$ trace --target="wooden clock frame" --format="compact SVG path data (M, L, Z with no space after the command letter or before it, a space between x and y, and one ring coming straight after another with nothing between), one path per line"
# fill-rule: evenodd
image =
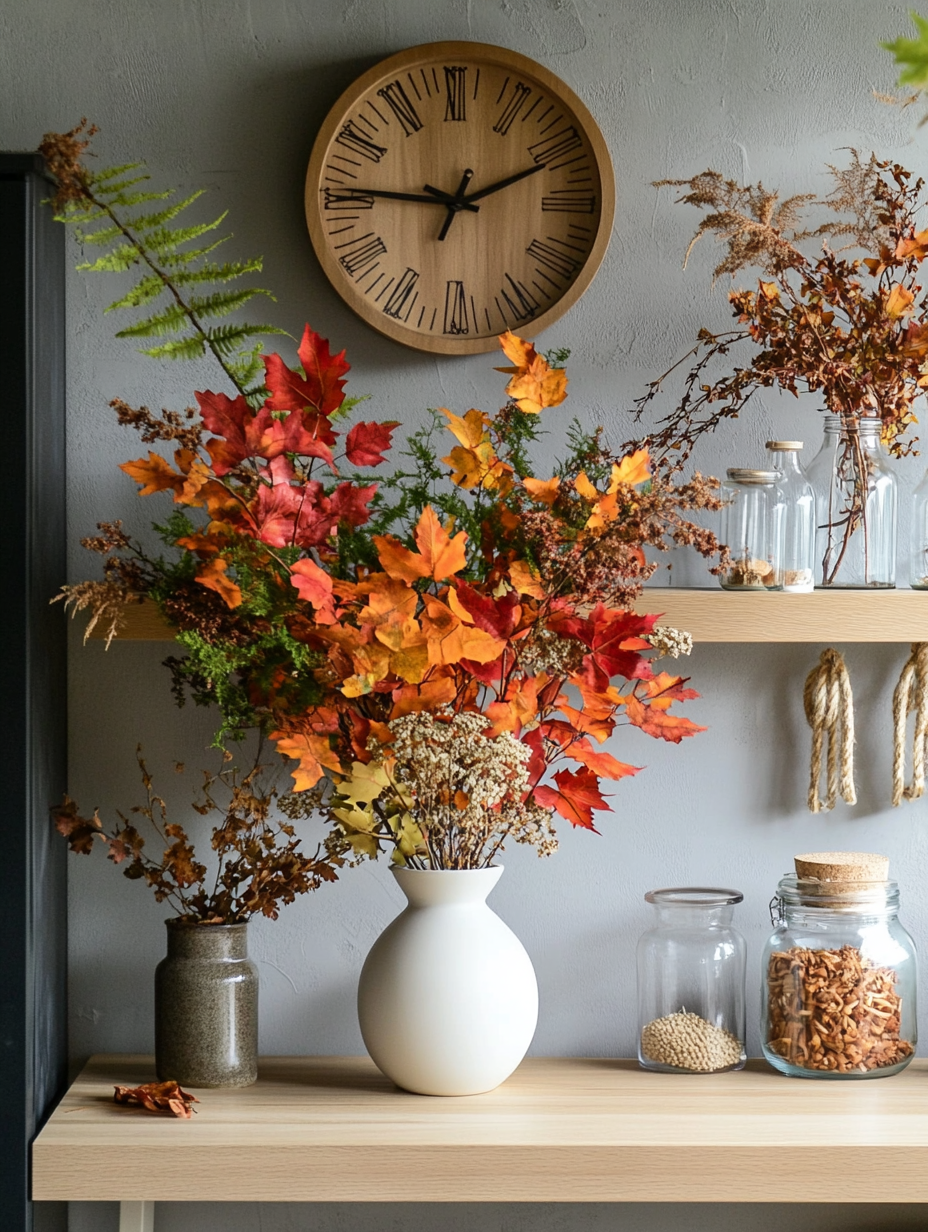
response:
M585 293L602 261L609 243L615 207L614 173L608 149L595 120L580 99L556 75L529 58L507 49L475 42L451 41L419 45L382 61L354 81L332 107L315 141L306 178L306 215L313 246L328 279L350 308L380 333L415 349L441 354L473 354L497 349L497 336L507 328L535 335L563 315ZM529 121L523 132L533 133L542 109L529 118L534 100L550 106L554 120L590 161L591 183L578 232L588 232L571 263L577 268L561 275L551 266L532 273L538 292L522 283L523 299L514 285L508 303L489 290L493 279L502 282L511 276L489 265L490 238L474 244L465 257L482 301L476 306L471 295L471 320L484 332L427 332L420 319L416 328L387 308L405 278L423 278L420 287L440 285L447 276L447 250L433 242L437 229L425 239L422 207L401 207L394 217L397 235L402 232L400 264L407 266L405 276L396 271L394 288L381 303L374 300L372 287L360 288L365 276L355 272L353 227L335 218L333 203L341 194L351 209L351 182L377 175L373 165L387 154L384 142L395 142L390 158L403 167L412 166L405 181L391 187L421 193L421 178L429 169L413 147L397 137L416 137L423 125L414 106L430 107L434 119L437 99L424 93L432 84L444 102L444 120L471 117L448 114L454 105L450 76L441 80L441 67L459 61L477 70L472 76L475 99L480 68L508 75L496 105L502 119L467 133L468 157L479 151L482 177L474 182L481 191L488 178L511 176L513 145L499 139ZM527 229L516 245L531 256L536 242L550 248L544 237L532 241L528 231L536 224L517 207L528 198L527 184L508 191L493 201L494 227ZM377 277L373 259L387 251L369 226L370 235L358 235L360 258L370 255L371 278ZM542 152L527 155L529 169L550 172L563 165ZM456 125L442 125L441 141L451 141ZM543 176L530 182L536 195L545 192ZM441 209L425 211L429 223L441 218ZM474 216L463 215L458 231ZM365 208L372 208L373 198L362 198ZM545 197L541 209L547 210L553 198ZM463 71L445 67L446 75ZM453 186L445 184L444 193L451 194ZM562 187L557 192L582 192ZM446 293L444 313L448 325Z

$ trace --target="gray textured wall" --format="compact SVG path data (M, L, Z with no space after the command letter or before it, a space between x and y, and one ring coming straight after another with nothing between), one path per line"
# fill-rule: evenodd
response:
M870 88L889 89L894 71L877 42L907 29L907 3L848 0L555 0L252 0L6 0L0 11L0 148L34 148L46 129L68 127L85 113L102 127L97 145L104 163L144 156L164 185L211 187L213 207L230 207L237 255L264 252L267 284L277 291L276 319L298 334L305 319L349 352L352 392L372 393L371 414L415 423L426 405L495 407L502 388L491 357L431 359L384 341L351 315L321 276L306 236L301 203L303 174L315 131L339 92L377 59L416 42L459 37L506 45L538 59L565 79L598 119L615 160L619 198L613 240L600 274L579 305L542 340L572 348L570 411L607 425L616 444L629 434L623 409L651 376L689 345L698 326L725 323L724 289L711 289L709 244L682 274L679 259L694 220L649 182L714 167L794 192L824 187L823 166L849 144L923 166L928 138L915 132L915 117L875 103ZM874 645L847 648L858 706L860 804L814 819L803 809L808 741L799 697L818 647L698 647L688 667L703 697L686 711L710 730L680 747L662 747L636 732L615 739L615 753L648 769L619 787L601 837L565 832L561 852L546 864L515 850L492 904L522 937L536 964L543 999L535 1053L627 1055L634 1051L634 942L645 921L644 890L673 882L737 884L746 894L739 921L750 942L751 1017L756 1016L759 950L768 929L766 902L795 850L844 847L887 851L902 883L906 918L917 938L928 938L926 803L889 810L889 706L904 649ZM386 868L369 866L252 929L262 977L261 1050L280 1053L360 1051L353 991L364 953L399 904ZM101 518L119 517L141 534L155 510L115 468L139 453L137 438L114 425L106 404L114 396L153 406L182 406L215 378L209 369L159 367L116 340L100 311L112 288L73 273L69 280L69 537L73 578L85 577L89 562L76 543ZM801 1232L925 1226L917 1211L640 1207L420 1208L197 1207L166 1204L158 1216L158 1232L277 1232L431 1228L558 1232L618 1226L643 1232L790 1226ZM138 798L133 752L139 740L177 810L188 797L169 769L175 760L204 765L211 718L170 704L160 645L81 646L75 633L71 663L71 793L84 804L124 808ZM73 1055L152 1048L152 969L163 951L162 909L100 857L70 862ZM816 403L771 397L733 430L705 447L698 461L707 472L756 462L769 432L817 442ZM114 1209L73 1207L74 1232L112 1232ZM673 568L676 582L705 582L700 563L681 559ZM912 462L901 469L908 485L921 468Z

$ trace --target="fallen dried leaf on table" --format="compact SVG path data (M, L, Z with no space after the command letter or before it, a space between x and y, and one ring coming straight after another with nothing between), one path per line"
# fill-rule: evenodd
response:
M139 1106L156 1113L165 1112L182 1119L190 1119L192 1114L191 1104L198 1102L197 1098L183 1090L176 1081L144 1084L134 1088L116 1085L114 1089L114 1099L117 1103L132 1106Z

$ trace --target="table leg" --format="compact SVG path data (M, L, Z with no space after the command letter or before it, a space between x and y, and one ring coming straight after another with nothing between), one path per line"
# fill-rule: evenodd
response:
M121 1201L120 1206L120 1215L119 1232L154 1232L154 1222L155 1202L147 1201Z

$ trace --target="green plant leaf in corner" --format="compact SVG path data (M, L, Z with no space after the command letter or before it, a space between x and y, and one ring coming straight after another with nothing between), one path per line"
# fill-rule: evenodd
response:
M928 89L928 21L913 10L910 15L919 35L913 39L901 37L890 43L880 43L881 47L893 54L896 62L902 69L898 81L900 86L912 86L919 90Z

